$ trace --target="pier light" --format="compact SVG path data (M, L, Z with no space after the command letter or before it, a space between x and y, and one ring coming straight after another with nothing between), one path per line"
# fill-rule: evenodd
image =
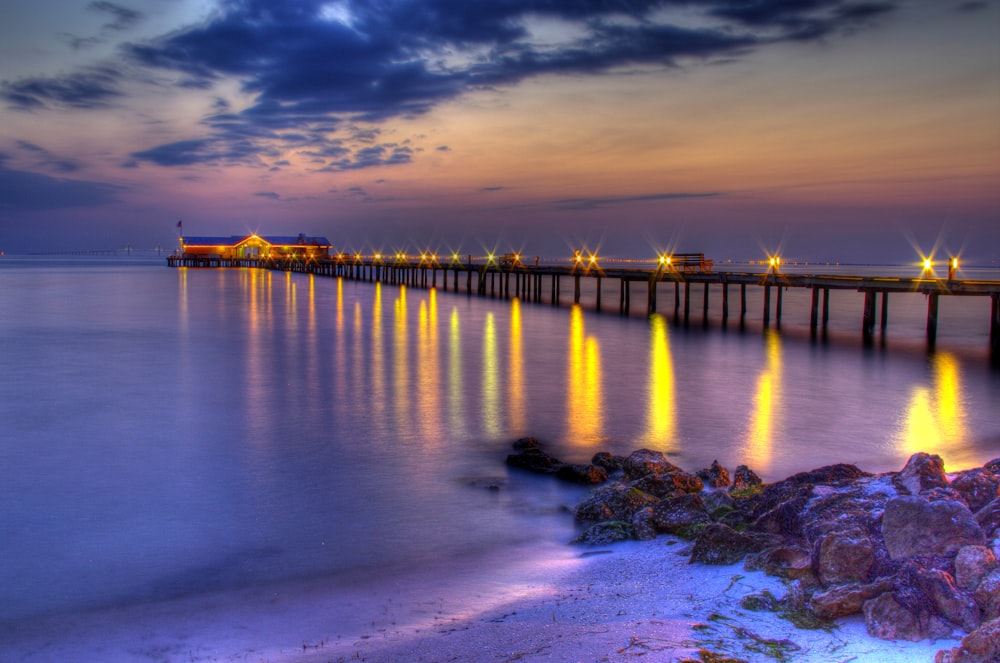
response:
M958 257L952 257L949 262L949 268L948 279L952 281L955 277L955 273L958 268L959 262Z
M590 266L595 266L597 263L598 257L596 253L591 253L589 256L589 262Z
M489 252L487 256L487 260L490 265L494 264L495 259L495 255L493 252Z
M667 254L661 254L659 257L659 264L664 267L670 267L672 263L672 256Z
M924 258L922 264L924 273L928 273L931 272L933 267L933 263L932 258L928 257Z
M575 250L574 253L574 263L577 264L581 264L583 260L582 253L580 250Z

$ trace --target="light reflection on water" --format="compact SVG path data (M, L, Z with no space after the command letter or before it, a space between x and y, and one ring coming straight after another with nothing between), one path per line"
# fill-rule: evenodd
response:
M40 297L37 271L0 273L0 310L19 313L0 318L0 342L18 353L0 353L0 419L5 425L0 460L0 604L10 614L164 595L381 565L387 569L537 538L568 540L573 525L558 506L575 501L578 489L504 470L503 459L513 438L534 434L566 461L585 462L599 449L623 454L641 446L668 451L677 464L694 471L717 459L730 468L745 462L770 481L823 464L851 461L870 471L897 470L914 450L941 453L950 471L1000 456L1000 378L980 363L943 350L932 356L815 342L779 330L738 332L678 325L662 314L641 319L459 294L253 270L171 270L161 267L51 273ZM788 317L803 316L790 296L783 302Z

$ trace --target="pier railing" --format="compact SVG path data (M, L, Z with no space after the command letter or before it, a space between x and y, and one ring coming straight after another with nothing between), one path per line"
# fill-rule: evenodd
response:
M565 264L526 263L505 257L474 260L470 255L464 261L455 256L450 262L423 257L416 259L400 256L338 256L310 260L243 258L173 255L166 258L169 266L212 268L226 267L270 269L437 289L439 273L443 290L503 298L518 297L526 301L542 301L546 284L552 305L560 305L563 280L573 280L573 303L581 303L581 279L596 279L594 306L602 311L602 281L607 278L619 281L618 313L628 315L631 309L631 286L636 283L646 284L646 314L656 313L659 284L673 285L674 312L679 314L683 295L684 320L690 315L692 285L702 285L702 312L707 320L711 287L721 288L721 313L723 326L730 321L731 289L739 288L738 316L742 325L747 315L747 286L763 289L762 324L769 327L772 314L780 326L783 292L790 287L811 290L810 331L827 330L830 290L854 290L864 294L861 332L865 343L873 341L877 319L883 334L888 324L888 297L895 293L924 294L927 299L926 339L930 350L936 345L940 296L984 297L990 299L990 347L992 364L1000 366L1000 281L992 281L946 278L792 274L773 269L765 273L715 271L702 254L677 254L654 265L602 267L579 256Z

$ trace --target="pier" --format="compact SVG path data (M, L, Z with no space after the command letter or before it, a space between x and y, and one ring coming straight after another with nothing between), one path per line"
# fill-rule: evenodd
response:
M619 315L630 315L633 285L640 284L646 295L645 312L650 315L660 310L659 295L672 296L673 314L687 322L691 313L692 287L700 289L703 319L707 321L713 291L721 297L721 318L724 328L734 316L742 327L748 315L747 287L763 289L762 326L781 325L783 292L790 287L811 290L809 331L815 335L827 330L831 290L853 290L864 294L860 334L867 345L875 340L877 326L883 334L888 324L888 295L922 294L927 298L926 339L928 350L936 348L939 302L942 296L982 297L989 300L989 346L992 365L1000 367L1000 281L957 279L951 269L947 278L788 274L782 273L774 262L766 273L719 271L701 254L677 254L634 266L603 267L579 253L566 264L525 264L519 255L454 258L449 262L429 256L341 255L309 259L263 258L224 258L216 256L171 255L166 260L171 267L235 268L259 268L434 289L505 299L516 297L528 302L543 302L547 290L549 303L556 307L571 297L562 291L565 284L572 288L571 303L581 303L581 279L596 279L594 309L604 311L601 285L606 278L619 283L617 309Z

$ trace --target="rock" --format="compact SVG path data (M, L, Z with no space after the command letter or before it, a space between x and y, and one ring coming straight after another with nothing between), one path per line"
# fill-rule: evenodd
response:
M608 479L607 471L604 468L593 465L572 465L566 464L558 468L555 473L557 478L587 485L593 485L603 483Z
M808 501L804 495L782 502L772 509L759 516L753 523L751 528L757 531L785 534L793 536L800 536L802 532L801 516Z
M977 522L987 537L992 537L1000 528L1000 497L993 500L976 512L975 517Z
M540 449L541 443L536 438L530 437L526 437L516 440L511 446L516 450L521 451L529 449Z
M994 552L987 546L964 546L959 550L954 562L955 568L955 579L958 587L965 590L974 590L982 580L996 565L996 558Z
M533 438L521 438L512 445L516 452L507 456L506 465L542 474L554 474L565 464L542 450L539 442Z
M861 613L865 602L882 594L892 590L892 582L888 579L882 579L873 583L864 585L854 584L837 586L826 591L814 594L810 600L809 605L819 618L830 620L850 615Z
M705 469L699 470L696 474L707 486L715 488L726 487L731 484L729 473L727 469L719 464L717 460L713 460L711 466Z
M997 474L1000 474L1000 458L996 458L984 464L984 468Z
M808 484L833 485L841 485L852 482L860 478L873 476L871 474L863 471L851 464L834 464L794 475L783 481L798 485Z
M1000 475L982 468L976 468L957 473L951 482L951 487L959 492L971 511L976 512L986 505L1000 496Z
M980 624L980 611L970 595L959 590L950 574L936 569L921 569L917 575L917 582L919 587L930 600L931 605L938 615L952 623L962 627L967 633L973 630Z
M978 606L982 611L982 617L984 621L994 620L1000 617L1000 569L995 569L981 580L974 593L974 599Z
M626 479L634 480L649 474L665 474L682 471L680 468L670 463L662 452L645 449L640 449L627 456L623 463L623 467Z
M704 502L706 507L713 519L717 519L732 510L735 505L735 500L724 490L710 490L701 493Z
M747 557L745 564L746 570L762 570L768 575L796 580L795 579L813 581L812 559L808 550L797 545L778 545Z
M845 532L836 532L826 535L820 540L817 563L820 581L826 586L854 582L867 582L871 570L875 562L874 547L867 534L858 530L852 530Z
M588 528L581 534L572 541L572 543L591 545L605 545L631 539L633 534L632 527L629 523L621 521L604 521L593 525Z
M703 488L702 480L697 476L680 471L667 474L648 474L632 482L632 486L659 498L674 496L678 493L700 493Z
M887 501L882 520L882 533L887 551L891 559L904 559L918 555L954 555L963 545L982 545L985 541L982 531L967 507L962 503L940 500L929 502L917 496L900 496Z
M710 518L701 497L696 494L685 494L678 497L659 501L653 507L652 521L658 532L675 534L688 535L695 526L709 522Z
M912 455L902 470L894 479L894 483L900 492L911 495L917 495L922 491L937 487L947 488L949 484L945 474L943 462L940 456L921 452Z
M598 467L602 467L610 474L622 470L624 465L624 457L620 456L615 456L606 452L598 452L592 457L591 464Z
M928 610L912 611L897 601L891 592L886 592L864 603L863 610L868 633L873 637L885 640L904 640L916 642L927 638L938 639L950 636L952 629L939 618L931 614Z
M774 612L780 607L780 603L777 598L767 590L750 594L743 597L740 602L740 606L745 609L755 612L761 612L763 611Z
M594 490L588 498L579 504L574 511L574 515L577 522L596 522L611 520L631 521L636 512L657 502L656 498L620 483L615 483Z
M959 647L941 651L935 656L934 663L997 663L1000 659L1000 619L984 622L976 629L963 638Z
M734 564L742 560L748 553L759 550L759 545L752 539L723 524L714 523L708 525L699 532L691 553L690 562L714 565L727 565Z
M733 482L730 490L736 490L754 488L763 484L762 480L755 472L745 465L739 465L735 470L733 477Z
M638 540L652 540L656 538L657 534L656 528L653 524L653 508L648 506L641 509L634 514L631 522L633 537Z

